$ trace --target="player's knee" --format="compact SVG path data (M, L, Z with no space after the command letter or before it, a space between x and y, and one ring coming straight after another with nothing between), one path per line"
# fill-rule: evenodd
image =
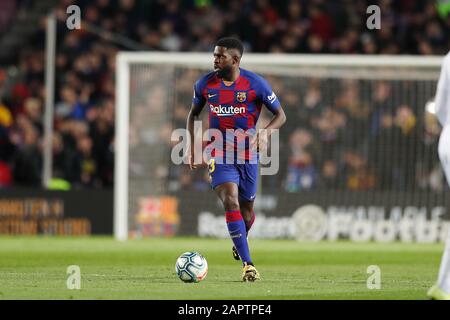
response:
M237 197L232 195L227 195L223 200L223 204L225 208L225 210L230 211L239 210L239 203Z

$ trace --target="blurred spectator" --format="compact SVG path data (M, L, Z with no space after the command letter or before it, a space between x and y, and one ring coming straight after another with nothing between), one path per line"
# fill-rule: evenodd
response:
M13 166L13 174L15 185L39 187L41 182L42 163L40 146L39 145L39 133L29 122L27 123L24 119L23 130L23 143L19 146L14 155L12 160Z
M98 166L95 159L94 159L92 150L93 144L91 138L87 136L83 136L77 140L77 152L75 156L76 160L75 182L87 187L93 187L99 184L98 177Z
M394 184L392 168L393 158L397 156L396 143L392 138L395 136L394 121L393 117L390 112L386 112L380 115L380 121L381 125L376 136L370 139L369 157L371 164L379 178L378 185L381 190L391 190Z
M52 143L53 159L52 163L53 165L53 176L59 178L68 179L73 181L74 177L72 176L75 171L76 167L75 160L75 155L69 147L65 147L64 142L62 136L58 133L53 134L53 145Z
M12 0L4 0L0 1L0 32L4 32L8 27L13 20L16 12L16 2L18 1Z
M441 128L436 117L432 114L428 112L425 112L424 117L424 126L423 135L421 138L421 143L418 149L418 154L423 155L417 159L417 173L418 177L417 182L419 188L437 191L443 190L445 183L445 181L436 150L437 150Z
M12 180L12 175L10 166L6 163L2 161L0 161L0 188L3 188L10 187L13 179Z
M380 81L375 84L374 93L372 101L371 122L371 126L372 134L375 135L379 132L380 124L380 118L383 113L389 112L393 112L391 102L389 99L391 97L392 87L386 82Z
M290 155L288 161L286 184L286 190L290 192L294 192L311 189L315 186L317 178L317 173L313 162L313 158L309 151L313 142L313 136L309 131L302 129L298 129L293 132L290 138L289 144L290 148Z
M310 190L315 187L317 180L317 173L312 161L312 158L310 154L306 152L298 154L296 154L290 157L288 166L287 170L286 187L286 191L291 192L295 192L307 190Z
M43 132L43 128L42 117L43 111L42 106L42 102L39 98L29 97L31 98L27 98L24 102L24 115L30 120L32 124L39 132L41 135Z
M85 120L88 107L88 101L86 96L87 92L83 92L83 96L77 94L77 93L72 87L66 86L61 89L61 101L56 104L55 109L55 116L63 118L73 118L79 120Z
M343 159L344 165L343 170L346 177L346 186L348 190L355 191L360 191L369 190L373 189L376 185L376 178L375 174L371 171L368 165L368 160L360 153L353 150L349 150L343 153Z
M329 190L336 190L345 188L345 181L343 181L342 176L339 172L339 168L337 163L333 160L326 160L323 164L322 169L320 173L319 180L318 185L319 183L319 188Z
M397 109L394 121L395 125L395 129L394 136L390 139L395 139L396 145L396 149L394 154L393 161L391 164L394 168L394 174L398 187L402 189L411 188L415 188L416 172L416 162L415 160L417 156L417 142L420 141L417 125L417 120L410 106L406 105L400 105Z

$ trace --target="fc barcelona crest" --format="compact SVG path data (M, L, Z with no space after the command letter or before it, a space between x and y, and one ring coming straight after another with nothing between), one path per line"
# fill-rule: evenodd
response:
M237 92L236 98L240 103L241 101L241 103L246 101L247 98L246 93L247 92Z

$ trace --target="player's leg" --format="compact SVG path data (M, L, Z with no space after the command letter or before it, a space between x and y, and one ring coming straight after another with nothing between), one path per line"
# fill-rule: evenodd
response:
M240 211L240 208L238 198L238 185L233 182L226 182L219 185L215 186L214 190L223 204L226 214L226 220L228 231L236 249L244 265L247 264L253 264L251 259L246 236L246 227Z
M233 164L216 164L213 158L209 163L209 172L211 179L211 185L222 203L226 212L226 220L228 229L235 248L236 255L240 261L242 256L243 263L252 263L250 257L246 235L246 227L241 215L240 210L238 196L239 175L237 167Z
M250 230L255 220L255 216L253 208L257 190L258 168L258 164L245 163L238 166L239 170L240 177L239 192L239 202L243 218L246 224L246 228L247 232Z
M437 284L431 288L428 292L428 296L433 299L442 300L450 300L450 229L446 240L446 244L444 252L442 257ZM441 133L438 150L439 156L443 169L445 173L448 184L450 185L450 126L446 126Z
M246 227L247 235L255 220L255 214L253 209L254 201L249 201L244 199L240 197L239 200L240 207L243 218L246 225Z
M246 226L247 238L248 240L248 233L252 226L255 220L255 215L253 209L253 207L254 201L247 201L241 198L239 198L239 203L242 216ZM235 247L233 245L232 252L233 258L236 260L240 260L239 254L238 253Z
M237 166L240 177L239 190L239 200L240 204L241 212L246 223L246 232L248 233L254 221L253 203L256 195L257 187L258 168L258 164L244 163ZM243 281L254 281L260 279L259 273L253 265L244 266L243 275Z

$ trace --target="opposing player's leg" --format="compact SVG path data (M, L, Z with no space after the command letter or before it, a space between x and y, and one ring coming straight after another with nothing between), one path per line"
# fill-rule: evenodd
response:
M442 258L440 267L439 272L438 280L436 284L428 291L429 298L437 300L450 300L450 229L446 240L446 244ZM445 173L448 184L450 185L450 151L448 146L450 146L450 126L446 126L441 133L438 150L440 160Z

